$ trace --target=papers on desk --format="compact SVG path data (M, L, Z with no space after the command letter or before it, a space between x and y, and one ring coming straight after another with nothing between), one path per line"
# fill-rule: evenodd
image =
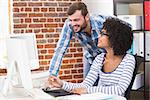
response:
M109 95L98 93L94 93L90 94L86 94L78 95L73 95L61 97L57 97L58 100L116 100L115 96L111 95Z

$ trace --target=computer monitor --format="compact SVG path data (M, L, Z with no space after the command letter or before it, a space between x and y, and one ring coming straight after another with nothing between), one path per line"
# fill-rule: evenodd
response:
M39 64L38 53L36 39L36 37L34 33L27 33L25 34L13 34L13 35L11 34L7 40L6 43L7 43L6 47L7 45L7 50L8 60L9 62L13 62L13 60L16 60L16 56L14 55L18 54L17 50L19 50L19 47L20 45L21 53L26 52L27 54L28 59L29 63L29 67L30 66L32 70L37 69L39 68ZM21 41L21 43L20 44L17 42ZM26 49L22 49L21 47L23 47Z
M38 69L39 67L38 53L37 48L36 41L36 37L34 33L27 33L25 34L16 34L10 35L8 39L6 41L7 54L8 58L7 75L7 79L5 81L4 86L2 92L5 95L7 95L8 91L9 91L10 85L15 85L22 84L23 88L27 90L29 90L33 88L32 79L31 70L34 69Z

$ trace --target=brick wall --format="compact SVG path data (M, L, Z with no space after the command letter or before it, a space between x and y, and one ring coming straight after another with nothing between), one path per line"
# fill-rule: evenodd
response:
M40 69L39 69L35 71L39 71L48 70L50 61L56 47L57 42L59 38L62 27L67 16L66 12L70 4L77 1L82 1L80 0L13 0L13 15L14 29L14 33L18 34L23 33L32 33L32 32L36 34L37 40L38 51L40 62ZM78 41L74 37L71 41L70 46L67 51L64 58L63 57L62 66L59 75L61 79L63 79L67 81L78 82L82 81L83 77L82 72L83 72L82 55L83 57L82 50L82 49ZM6 71L1 70L1 73Z

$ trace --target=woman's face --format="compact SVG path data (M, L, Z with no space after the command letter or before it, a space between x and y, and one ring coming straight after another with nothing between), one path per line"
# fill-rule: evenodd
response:
M98 47L101 48L105 48L110 47L109 42L109 34L105 32L107 31L103 29L102 29L101 33L98 35L100 35L98 39Z

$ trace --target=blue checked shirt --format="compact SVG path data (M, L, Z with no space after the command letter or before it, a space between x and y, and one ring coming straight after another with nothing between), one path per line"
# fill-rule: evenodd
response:
M86 34L88 33L82 32L75 33L75 37L78 38L78 39L80 43L84 48L84 55L88 60L91 65L93 61L96 56L101 52L99 48L97 47L99 34L101 31L103 24L104 20L105 22L106 17L104 16L99 15L97 16L90 16L90 22L92 31L91 35ZM50 75L52 75L57 76L61 65L62 59L63 58L66 51L69 46L70 42L71 39L74 33L71 25L69 22L69 20L67 19L64 24L63 29L62 29L59 41L58 41L56 49L52 59L51 60L49 69Z

